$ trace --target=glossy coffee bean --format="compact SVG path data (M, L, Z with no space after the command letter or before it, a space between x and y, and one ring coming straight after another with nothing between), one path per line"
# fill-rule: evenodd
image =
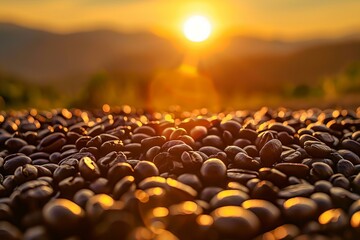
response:
M261 164L268 167L279 161L280 161L280 157L282 150L282 144L279 140L275 139L272 139L264 144L259 153L260 154Z
M43 209L43 217L47 225L56 231L63 231L74 230L78 227L82 220L84 216L84 212L81 207L71 201L64 199L55 199L46 204Z
M285 215L286 215L288 219L295 222L299 222L309 220L315 218L317 211L317 206L315 202L311 199L302 197L294 197L296 198L291 198L285 201L283 205Z
M79 162L79 171L82 177L87 180L93 180L99 177L100 175L100 170L96 163L91 158L87 157L83 157Z
M224 163L220 160L215 158L210 158L202 164L200 171L201 177L204 183L208 185L222 185L226 178L226 167Z
M154 176L158 176L159 175L159 171L157 167L156 167L154 163L146 161L141 161L135 166L134 170L134 174L136 178L139 182L144 179L148 177Z

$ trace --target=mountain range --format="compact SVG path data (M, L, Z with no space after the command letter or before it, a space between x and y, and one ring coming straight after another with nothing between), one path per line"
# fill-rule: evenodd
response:
M176 68L181 62L184 56L184 52L178 48L169 40L148 32L132 33L124 33L108 30L97 30L62 34L49 32L8 23L0 23L0 72L11 74L32 83L48 84L61 82L70 79L77 79L80 83L99 71L104 71L116 74L150 74L156 71ZM284 82L289 81L311 83L320 77L337 74L343 70L349 65L360 60L360 39L358 33L348 36L329 39L315 39L298 41L268 40L246 36L237 36L231 38L228 45L221 51L201 59L200 66L201 71L214 79L215 83L228 84L230 89L232 85L243 85L244 81L258 83L256 87L266 89L270 87L274 81Z

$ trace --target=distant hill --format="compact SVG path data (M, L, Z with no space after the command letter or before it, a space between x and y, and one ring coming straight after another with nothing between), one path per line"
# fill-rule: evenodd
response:
M65 34L56 34L23 27L7 23L0 23L0 69L36 83L46 83L67 78L80 76L84 77L102 70L106 70L108 65L113 65L115 61L122 61L117 70L124 71L135 70L139 72L146 71L159 65L166 68L172 67L179 62L179 54L168 41L150 33L143 33L125 34L108 30L98 30ZM140 60L135 62L134 58Z
M107 30L98 30L65 34L58 34L24 27L8 23L0 23L0 70L18 77L32 83L70 85L67 81L71 80L71 87L81 84L94 74L104 70L115 76L123 74L142 75L148 76L155 71L175 68L180 64L184 53L175 48L172 43L168 40L147 32L137 33L123 33ZM335 39L316 39L300 41L267 40L246 36L239 36L231 38L228 45L222 52L216 53L201 60L200 67L202 72L214 79L215 84L222 85L224 91L236 91L237 88L264 91L278 88L278 84L283 84L287 82L313 84L321 77L337 74L352 62L360 61L360 40L359 33Z

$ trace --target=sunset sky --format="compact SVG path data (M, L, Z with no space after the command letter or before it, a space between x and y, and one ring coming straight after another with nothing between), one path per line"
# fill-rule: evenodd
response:
M299 38L330 36L334 36L354 32L360 29L360 0L354 0L227 0L209 0L205 1L169 0L0 0L0 21L11 22L33 27L41 28L57 32L67 32L97 28L108 28L126 31L137 31L148 30L160 33L171 34L178 34L182 24L189 15L198 14L207 16L213 24L216 34L220 35L233 34L248 34L266 37Z

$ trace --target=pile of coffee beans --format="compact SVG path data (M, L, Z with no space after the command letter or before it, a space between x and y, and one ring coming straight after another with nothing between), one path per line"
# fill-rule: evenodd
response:
M175 109L169 112L147 112L126 106L105 111L88 111L77 109L57 109L49 111L28 110L0 112L0 239L90 239L202 239L206 240L231 239L256 239L261 240L292 239L360 239L360 110L326 109L293 110L281 108L275 110L264 108L257 111L233 111L212 113L204 109L188 112Z

